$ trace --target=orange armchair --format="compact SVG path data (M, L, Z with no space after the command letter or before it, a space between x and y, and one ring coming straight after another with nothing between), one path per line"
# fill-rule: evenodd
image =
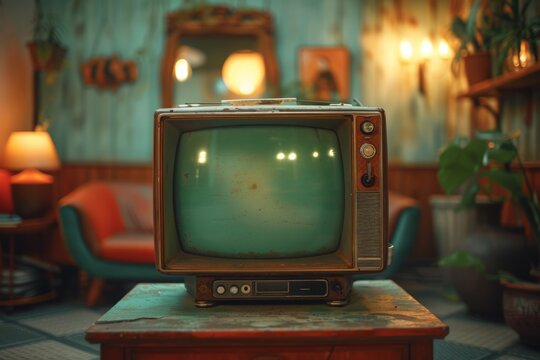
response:
M71 255L79 267L92 278L87 299L88 306L94 305L100 297L104 279L147 281L161 281L173 279L161 274L155 269L154 254L152 187L147 185L105 182L94 182L79 187L60 201L59 206L61 228L64 240Z

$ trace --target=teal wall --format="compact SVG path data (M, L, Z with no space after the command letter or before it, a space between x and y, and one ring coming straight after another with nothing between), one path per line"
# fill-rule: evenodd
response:
M88 0L48 0L44 2L45 13L51 16L59 26L62 40L69 49L64 69L55 76L44 77L41 85L42 101L41 111L42 119L49 120L51 133L63 162L115 162L150 163L152 155L152 123L154 110L160 106L160 65L164 44L165 14L182 6L183 2L170 0L155 1L149 0ZM360 62L361 56L359 46L360 16L360 2L353 0L276 0L230 1L206 1L208 2L267 9L273 13L276 29L276 47L284 95L297 80L297 52L301 46L325 46L346 45L351 53L351 96L360 98ZM116 91L98 89L84 85L81 80L80 65L93 56L108 56L116 53L121 58L136 60L139 70L139 78L136 83L119 87Z

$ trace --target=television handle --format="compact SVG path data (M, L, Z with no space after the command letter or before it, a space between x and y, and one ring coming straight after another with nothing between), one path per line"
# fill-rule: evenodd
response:
M221 105L244 106L267 105L282 105L286 104L307 105L316 105L339 106L352 106L351 104L343 103L335 103L323 101L299 100L293 97L288 98L270 98L248 99L233 99L221 100Z

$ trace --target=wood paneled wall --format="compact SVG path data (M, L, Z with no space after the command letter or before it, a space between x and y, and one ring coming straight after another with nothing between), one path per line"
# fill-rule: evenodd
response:
M61 171L57 176L58 193L61 198L66 195L77 187L91 181L121 181L139 183L145 183L152 184L152 165L136 164L130 165L86 163L81 164L63 164Z
M416 199L420 206L422 214L419 235L411 258L415 260L436 260L436 252L430 203L430 196L437 194L444 194L437 180L437 164L418 165L393 163L389 165L389 170L388 182L390 191L398 192ZM89 164L64 164L62 169L58 175L58 191L60 196L64 196L78 186L90 181L103 180L152 183L152 165ZM540 194L540 163L530 163L526 165L531 180L536 191Z

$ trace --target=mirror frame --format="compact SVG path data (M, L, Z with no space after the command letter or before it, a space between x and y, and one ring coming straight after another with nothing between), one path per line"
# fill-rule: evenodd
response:
M279 97L279 73L274 46L274 30L271 12L258 10L232 10L229 6L204 6L193 9L183 9L167 14L166 21L166 39L164 52L161 65L161 75L162 107L173 107L174 83L173 71L178 47L181 46L181 38L186 37L222 36L239 37L251 36L255 37L258 45L258 50L262 55L265 61L266 82L273 97Z

